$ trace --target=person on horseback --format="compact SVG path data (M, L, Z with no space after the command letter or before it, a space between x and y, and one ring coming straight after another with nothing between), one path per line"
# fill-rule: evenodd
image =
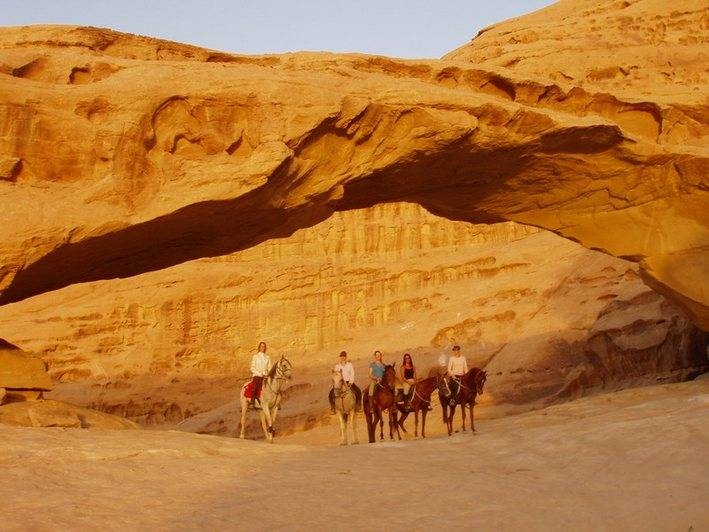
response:
M259 342L258 351L252 356L250 368L252 375L252 394L249 405L250 407L254 408L256 399L260 397L261 390L264 378L268 373L271 368L271 361L266 353L267 347L265 342Z
M355 395L356 400L358 407L361 405L361 391L358 386L354 383L355 376L355 372L353 364L347 360L347 355L346 351L341 351L340 356L339 354L340 359L333 369L335 371L341 371L343 379L346 385L350 387ZM336 414L335 407L335 395L334 388L331 388L329 395L329 400L332 414Z
M453 352L448 361L447 370L447 383L450 393L451 401L454 401L460 389L460 378L468 372L468 367L466 358L461 355L461 349L459 345L454 345L452 349Z
M397 402L402 403L405 410L409 412L411 408L410 401L410 392L417 379L416 369L412 361L412 357L409 353L405 353L402 360L402 364L400 368L400 377L402 386L397 389Z
M382 360L382 352L378 350L374 352L374 361L370 363L369 368L370 385L369 386L369 397L373 396L377 383L379 383L384 376L385 366Z

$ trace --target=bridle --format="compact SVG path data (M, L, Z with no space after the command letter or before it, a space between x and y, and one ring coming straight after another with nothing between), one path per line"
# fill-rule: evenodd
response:
M275 394L280 393L280 389L276 389L271 385L272 381L286 380L290 380L292 377L290 373L292 368L292 365L288 359L283 355L274 366L273 370L269 374L267 379L266 380L266 384L271 391Z
M486 381L487 373L483 370L479 370L475 375L473 382L473 387L466 386L462 378L458 380L459 385L461 389L465 389L469 391L474 391L477 395L481 395L483 392L483 388Z

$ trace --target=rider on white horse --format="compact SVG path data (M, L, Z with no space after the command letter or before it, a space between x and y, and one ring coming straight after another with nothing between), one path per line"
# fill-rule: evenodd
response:
M268 373L271 368L271 361L266 353L267 347L265 342L260 342L258 348L258 352L253 355L250 368L252 375L252 395L250 401L250 406L255 408L255 402L257 398L259 398L264 378Z
M347 359L347 355L346 351L342 351L339 356L340 360L333 368L334 371L341 371L343 379L346 385L351 388L355 395L356 400L358 407L358 411L361 403L361 391L354 382L355 374L354 366ZM334 388L331 388L329 395L329 400L331 408L331 413L335 415L335 395Z

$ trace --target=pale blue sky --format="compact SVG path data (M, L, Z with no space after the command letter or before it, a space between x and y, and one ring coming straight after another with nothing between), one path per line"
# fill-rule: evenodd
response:
M166 0L0 0L0 27L34 24L73 24L105 27L126 32L158 37L228 52L250 54L306 50L342 52L360 52L407 58L425 57L436 58L465 43L484 26L533 11L550 4L554 0L361 0L357 2L338 0L204 0L200 1Z

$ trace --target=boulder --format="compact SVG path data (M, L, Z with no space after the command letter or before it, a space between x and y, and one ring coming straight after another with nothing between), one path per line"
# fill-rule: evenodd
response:
M94 428L109 429L136 429L138 425L128 420L101 412L54 400L46 400L33 402L18 402L0 406L0 424L34 427Z
M5 342L0 347L0 387L9 390L23 390L48 391L52 389L52 381L47 371L45 362L40 358L23 351L9 343Z

